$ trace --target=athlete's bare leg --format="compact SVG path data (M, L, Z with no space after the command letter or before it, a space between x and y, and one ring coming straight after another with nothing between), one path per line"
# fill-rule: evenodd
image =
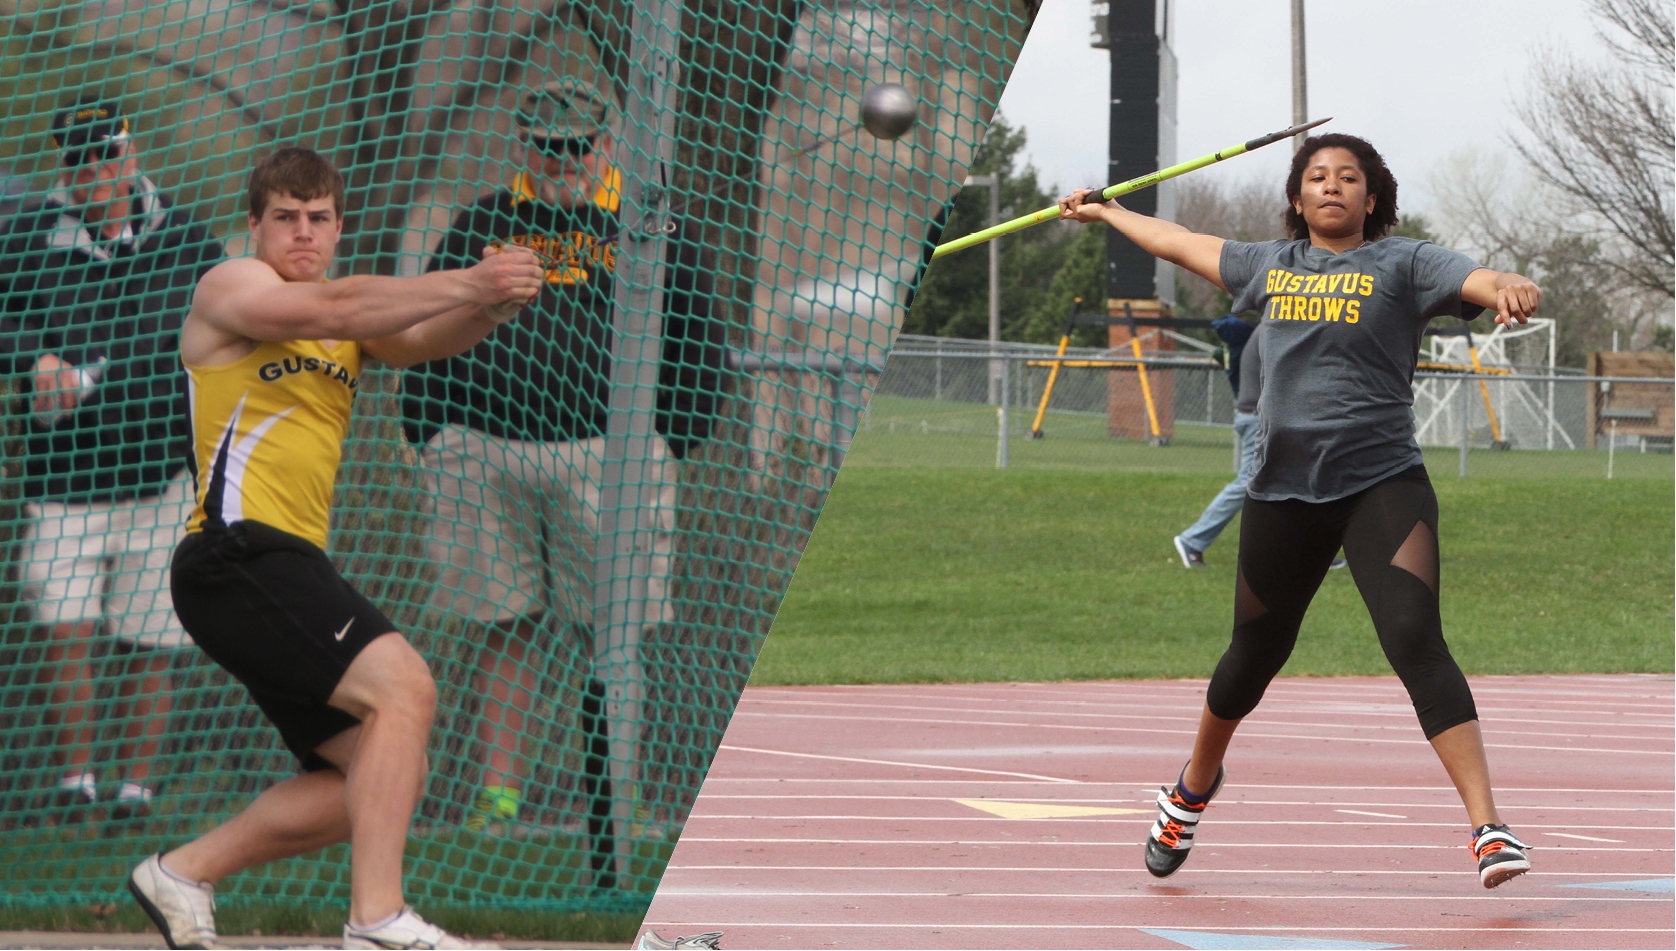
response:
M1486 824L1500 824L1501 820L1495 805L1489 779L1489 772L1479 722L1472 720L1445 730L1432 738L1430 742L1460 795L1474 830Z
M260 864L295 856L347 840L351 834L344 793L345 776L337 769L306 773L284 781L266 790L239 814L195 840L162 856L161 862L169 872L189 881L216 883L229 875ZM342 747L343 754L351 751L361 729L357 727L338 735L316 750L323 755L329 747Z
M1229 744L1241 721L1218 718L1211 713L1207 705L1202 713L1192 756L1183 773L1183 781L1188 792L1197 795L1202 795L1208 792L1214 784Z
M356 657L331 697L331 704L362 718L362 726L340 733L315 751L341 768L302 775L272 787L232 820L163 858L166 869L183 878L213 883L243 868L305 852L348 839L352 844L350 921L365 926L393 915L403 907L401 863L413 814L421 795L427 769L425 747L435 707L435 687L424 661L399 634L390 633L373 641Z
M1461 797L1474 828L1501 822L1494 800L1479 723L1475 720L1452 727L1432 738L1431 743ZM1203 711L1192 757L1184 772L1184 781L1189 792L1199 794L1207 792L1214 782L1230 741L1240 721L1219 719L1207 709Z
M362 719L361 730L345 772L345 798L351 831L351 925L371 925L400 911L405 904L402 885L402 861L412 819L423 791L428 766L425 752L436 703L436 687L423 658L399 634L390 633L377 638L361 651L332 695L330 703Z

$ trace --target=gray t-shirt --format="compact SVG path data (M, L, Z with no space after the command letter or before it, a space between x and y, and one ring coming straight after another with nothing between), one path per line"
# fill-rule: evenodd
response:
M1232 299L1231 311L1257 310L1262 316L1262 392L1258 403L1259 431L1250 497L1267 501L1290 499L1321 502L1347 497L1424 460L1415 438L1412 381L1425 323L1439 315L1475 318L1484 309L1460 300L1462 282L1480 265L1463 255L1420 240L1392 237L1338 254L1311 246L1308 241L1226 242L1221 253L1220 275Z
M1259 343L1260 333L1254 331L1245 344L1241 354L1239 367L1240 379L1235 407L1236 412L1249 415L1256 414L1262 386L1262 370ZM1263 326L1259 322L1258 331Z

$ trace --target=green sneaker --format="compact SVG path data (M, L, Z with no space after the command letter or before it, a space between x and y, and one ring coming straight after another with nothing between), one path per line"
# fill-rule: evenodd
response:
M516 820L522 802L521 788L503 785L492 785L481 788L475 805L465 824L467 831L481 833L486 831L492 819L510 823Z

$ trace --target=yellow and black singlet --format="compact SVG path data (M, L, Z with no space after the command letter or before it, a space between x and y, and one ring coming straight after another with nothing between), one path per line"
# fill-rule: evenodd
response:
M362 354L358 342L342 340L329 349L317 341L260 342L245 358L221 366L199 366L183 362L189 379L189 414L193 443L192 467L196 479L197 505L187 523L188 534L251 518L326 548L330 501L361 368Z

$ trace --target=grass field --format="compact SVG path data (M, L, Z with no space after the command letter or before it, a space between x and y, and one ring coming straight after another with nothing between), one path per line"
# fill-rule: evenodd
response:
M1107 471L868 467L882 447L863 437L835 486L754 671L753 683L975 682L1208 676L1226 644L1231 621L1238 521L1208 553L1209 568L1189 573L1176 559L1169 539L1190 524L1228 476L1226 448L1220 472L1162 472L1115 464ZM1670 456L1629 457L1661 466L1663 478L1486 477L1459 479L1443 457L1431 466L1440 501L1445 634L1468 673L1668 672L1672 671L1673 512ZM1348 572L1331 572L1312 606L1286 675L1388 674L1389 670ZM1146 447L1129 444L1115 451L1147 453Z

